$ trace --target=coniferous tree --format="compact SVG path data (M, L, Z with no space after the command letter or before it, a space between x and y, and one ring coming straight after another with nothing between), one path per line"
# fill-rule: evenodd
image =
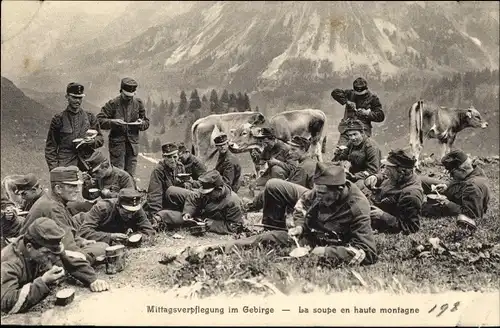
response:
M250 111L251 109L250 101L249 97L246 92L244 95L244 111Z
M154 152L160 152L161 150L161 145L162 147L160 140L157 138L155 138L151 144L151 151Z
M216 90L212 89L210 97L210 112L215 113L219 113L219 103L218 96Z
M229 106L229 95L227 90L225 88L220 99L219 104L220 108L219 109L220 113L224 113L228 112Z
M188 107L188 104L186 95L183 89L180 94L180 101L178 107L177 112L179 115L183 115L186 111Z
M236 108L237 104L237 99L235 94L233 93L232 93L229 95L228 108L232 109L230 108Z
M244 98L241 92L238 92L236 101L236 105L237 111L241 112L244 111Z
M148 135L147 131L145 131L141 133L140 136L139 145L140 143L142 150L143 148L143 152L148 152L150 151L150 147Z
M192 112L197 109L201 108L201 102L197 91L196 89L192 91L190 99L189 107L189 111Z
M170 101L168 108L168 115L170 116L174 115L175 106L171 98Z
M149 95L146 103L146 115L149 116L151 115L152 109L152 103L151 98Z

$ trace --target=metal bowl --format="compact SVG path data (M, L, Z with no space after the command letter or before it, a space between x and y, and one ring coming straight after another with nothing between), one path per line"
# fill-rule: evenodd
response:
M90 188L88 191L88 199L90 200L94 200L101 196L101 191L99 189L95 188Z

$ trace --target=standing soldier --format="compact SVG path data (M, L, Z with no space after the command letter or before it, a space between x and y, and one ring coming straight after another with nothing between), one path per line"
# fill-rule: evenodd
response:
M146 131L149 127L149 120L146 116L145 110L143 102L140 98L135 97L138 84L135 80L127 77L121 80L120 95L109 101L102 107L101 111L97 116L103 130L110 130L109 137L109 149L111 164L116 167L123 169L133 177L135 176L139 146L139 131Z
M45 156L49 171L57 167L66 166L76 166L83 171L87 170L85 161L92 153L97 148L101 147L104 143L98 121L93 114L84 110L81 106L84 95L84 86L78 83L72 82L67 85L66 98L68 101L68 105L66 109L52 118L46 141Z
M371 122L383 122L385 118L385 114L382 110L382 106L379 99L375 94L368 90L367 82L363 77L358 77L353 83L353 89L348 90L334 89L331 94L332 98L342 105L345 105L345 109L344 116L340 123L338 128L341 136L337 145L346 145L348 142L348 138L345 134L345 121L350 118L357 118L362 122L365 128L365 132L367 136L371 136L372 132L372 127Z

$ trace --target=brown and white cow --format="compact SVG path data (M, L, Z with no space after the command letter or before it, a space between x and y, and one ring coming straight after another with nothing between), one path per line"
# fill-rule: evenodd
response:
M424 102L421 100L413 104L409 111L410 145L417 160L416 167L419 168L419 157L423 148L424 140L433 138L437 139L441 147L441 158L450 151L456 138L457 133L468 127L477 128L486 128L489 124L482 119L480 113L472 106L467 109L459 109L443 107L433 104L426 104L424 107Z
M292 137L297 135L310 138L311 144L309 152L312 156L317 158L318 161L322 161L322 155L325 151L326 145L326 133L325 129L327 117L323 111L316 109L303 109L301 110L292 110L279 113L270 118L269 121L262 120L253 124L245 123L231 130L231 139L232 143L231 148L233 152L240 152L259 147L260 141L253 136L259 131L260 127L264 124L273 128L277 138L283 141L289 141Z

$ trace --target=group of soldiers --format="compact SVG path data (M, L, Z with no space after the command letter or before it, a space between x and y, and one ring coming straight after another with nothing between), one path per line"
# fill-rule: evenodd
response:
M214 169L209 169L195 157L183 143L170 142L162 145L162 159L152 171L146 195L137 187L134 177L137 163L139 132L150 128L143 102L135 96L138 83L130 77L121 81L119 96L107 102L96 116L80 107L85 93L83 85L71 82L66 89L67 109L53 117L47 137L45 154L50 173L50 192L46 192L35 174L22 175L2 187L2 228L1 305L2 311L13 313L25 311L45 297L67 272L97 292L109 289L107 282L97 278L94 267L100 264L108 246L125 243L131 233L140 233L146 240L159 231L188 227L199 233L238 234L247 228L246 213L262 211L263 232L221 244L226 249L264 244L292 245L294 238L302 245L309 245L315 255L327 257L335 262L353 264L374 264L378 257L375 232L412 234L419 230L422 217L453 216L462 227L474 230L487 209L490 192L484 172L462 151L454 149L441 160L450 177L450 181L441 181L415 174L415 158L402 149L392 150L383 161L380 149L371 136L371 121L382 122L385 117L378 97L368 90L366 80L358 77L350 90L333 89L332 97L345 107L345 115L339 126L341 137L331 162L319 162L308 155L311 140L297 135L287 142L277 139L273 130L264 126L256 137L261 140L263 151L254 155L268 167L255 183L253 199L245 199L237 195L243 180L239 159L229 151L227 134L222 133L213 139L218 151L218 158ZM109 160L100 148L105 142L100 129L109 130ZM432 203L425 195L436 192L445 196Z

